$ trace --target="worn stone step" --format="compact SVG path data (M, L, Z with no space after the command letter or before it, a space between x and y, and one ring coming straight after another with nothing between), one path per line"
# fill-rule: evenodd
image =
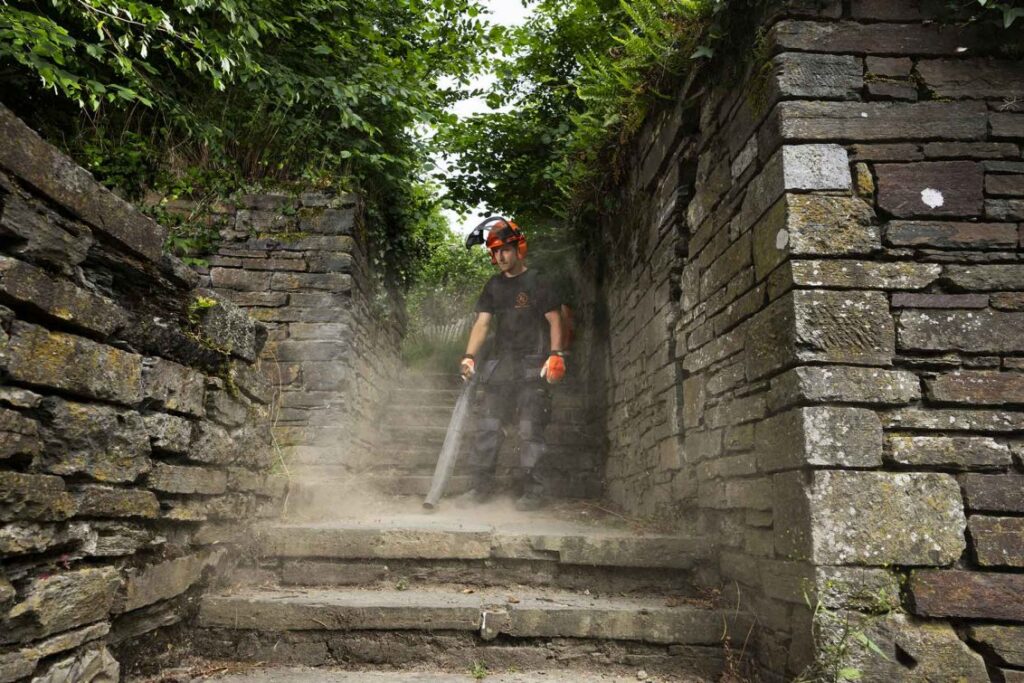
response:
M701 683L719 681L726 664L725 650L719 645L665 645L631 641L560 638L500 638L485 642L476 631L378 630L346 631L259 631L228 628L199 629L193 641L196 654L219 660L232 660L232 668L239 662L294 664L300 662L308 666L359 669L359 673L368 668L406 669L415 677L427 666L458 673L467 681L477 680L484 668L488 673L485 680L490 681L494 672L542 670L557 673L556 681L588 681L587 674L629 676L634 680L639 669L656 676L659 682ZM730 671L741 665L742 642L735 638L728 659Z
M549 559L528 560L464 559L368 559L262 558L258 567L237 568L234 575L236 582L257 585L307 586L350 586L373 587L378 589L440 584L456 584L474 588L515 585L556 588L596 594L624 594L653 593L691 598L697 596L692 572L673 568L632 568L624 572L621 567L570 565Z
M703 556L707 543L696 537L653 533L645 534L629 528L612 528L569 521L535 512L501 524L476 523L449 516L435 518L428 515L393 515L383 519L341 520L318 523L277 523L260 526L258 533L258 554L263 557L356 559L511 560L545 560L570 565L692 569ZM473 510L466 510L465 518L472 518Z
M341 669L288 666L279 666L244 668L232 667L232 672L211 676L205 675L191 679L196 683L200 681L214 681L218 683L466 683L484 677L488 683L635 683L638 679L633 670L618 672L605 671L593 672L577 669L571 670L546 668L542 670L505 673L500 671L489 671L485 665L478 663L477 667L470 667L458 673L432 669L421 669L410 671L349 671ZM210 662L199 668L206 670L215 670L215 663ZM181 675L188 676L190 672L186 669ZM190 680L187 678L175 678L172 680ZM178 672L167 672L168 677Z
M268 632L301 631L470 631L489 641L502 635L511 638L569 638L644 642L663 645L718 645L729 635L742 637L750 627L749 616L735 611L666 602L664 598L586 596L575 592L531 589L514 592L491 589L469 592L442 585L433 590L400 590L243 588L230 593L206 595L201 601L198 620L200 627Z

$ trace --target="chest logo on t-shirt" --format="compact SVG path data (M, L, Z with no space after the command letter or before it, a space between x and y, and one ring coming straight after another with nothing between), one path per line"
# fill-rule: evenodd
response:
M520 291L515 298L515 308L518 309L527 308L530 304L530 299L528 294L524 291Z

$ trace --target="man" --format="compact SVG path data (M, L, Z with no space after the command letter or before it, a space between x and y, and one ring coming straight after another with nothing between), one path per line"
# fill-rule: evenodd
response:
M497 455L505 435L504 430L516 417L522 443L520 462L524 477L524 491L515 504L518 510L535 510L543 505L544 485L538 470L545 452L544 431L550 416L550 397L545 383L559 382L565 375L562 322L558 297L526 264L526 237L515 224L503 219L491 219L492 225L486 241L492 260L501 271L487 282L476 306L477 314L461 364L461 375L468 380L477 372L476 361L494 318L496 330L493 356L480 369L484 408L478 422L476 443L470 459L472 487L466 498L478 503L487 501L493 494Z

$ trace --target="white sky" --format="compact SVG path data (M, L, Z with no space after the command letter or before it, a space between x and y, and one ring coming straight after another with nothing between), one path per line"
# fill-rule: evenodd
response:
M481 3L490 10L489 19L491 23L513 26L521 24L531 11L523 5L523 0L481 0ZM453 230L457 233L463 235L467 234L485 217L482 205L463 218L450 211L444 212ZM451 110L461 117L491 111L482 97L466 99L454 105ZM471 88L487 88L493 81L493 75L487 73L471 82ZM439 159L438 165L443 166Z

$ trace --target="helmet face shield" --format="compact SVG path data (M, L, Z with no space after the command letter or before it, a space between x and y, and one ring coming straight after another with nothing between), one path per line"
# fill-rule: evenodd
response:
M467 250L476 244L485 244L490 254L492 263L497 264L496 251L506 245L516 245L519 258L526 258L527 248L526 236L516 224L500 216L496 216L487 219L480 224L467 236L466 243ZM483 235L485 230L489 231L485 240Z

